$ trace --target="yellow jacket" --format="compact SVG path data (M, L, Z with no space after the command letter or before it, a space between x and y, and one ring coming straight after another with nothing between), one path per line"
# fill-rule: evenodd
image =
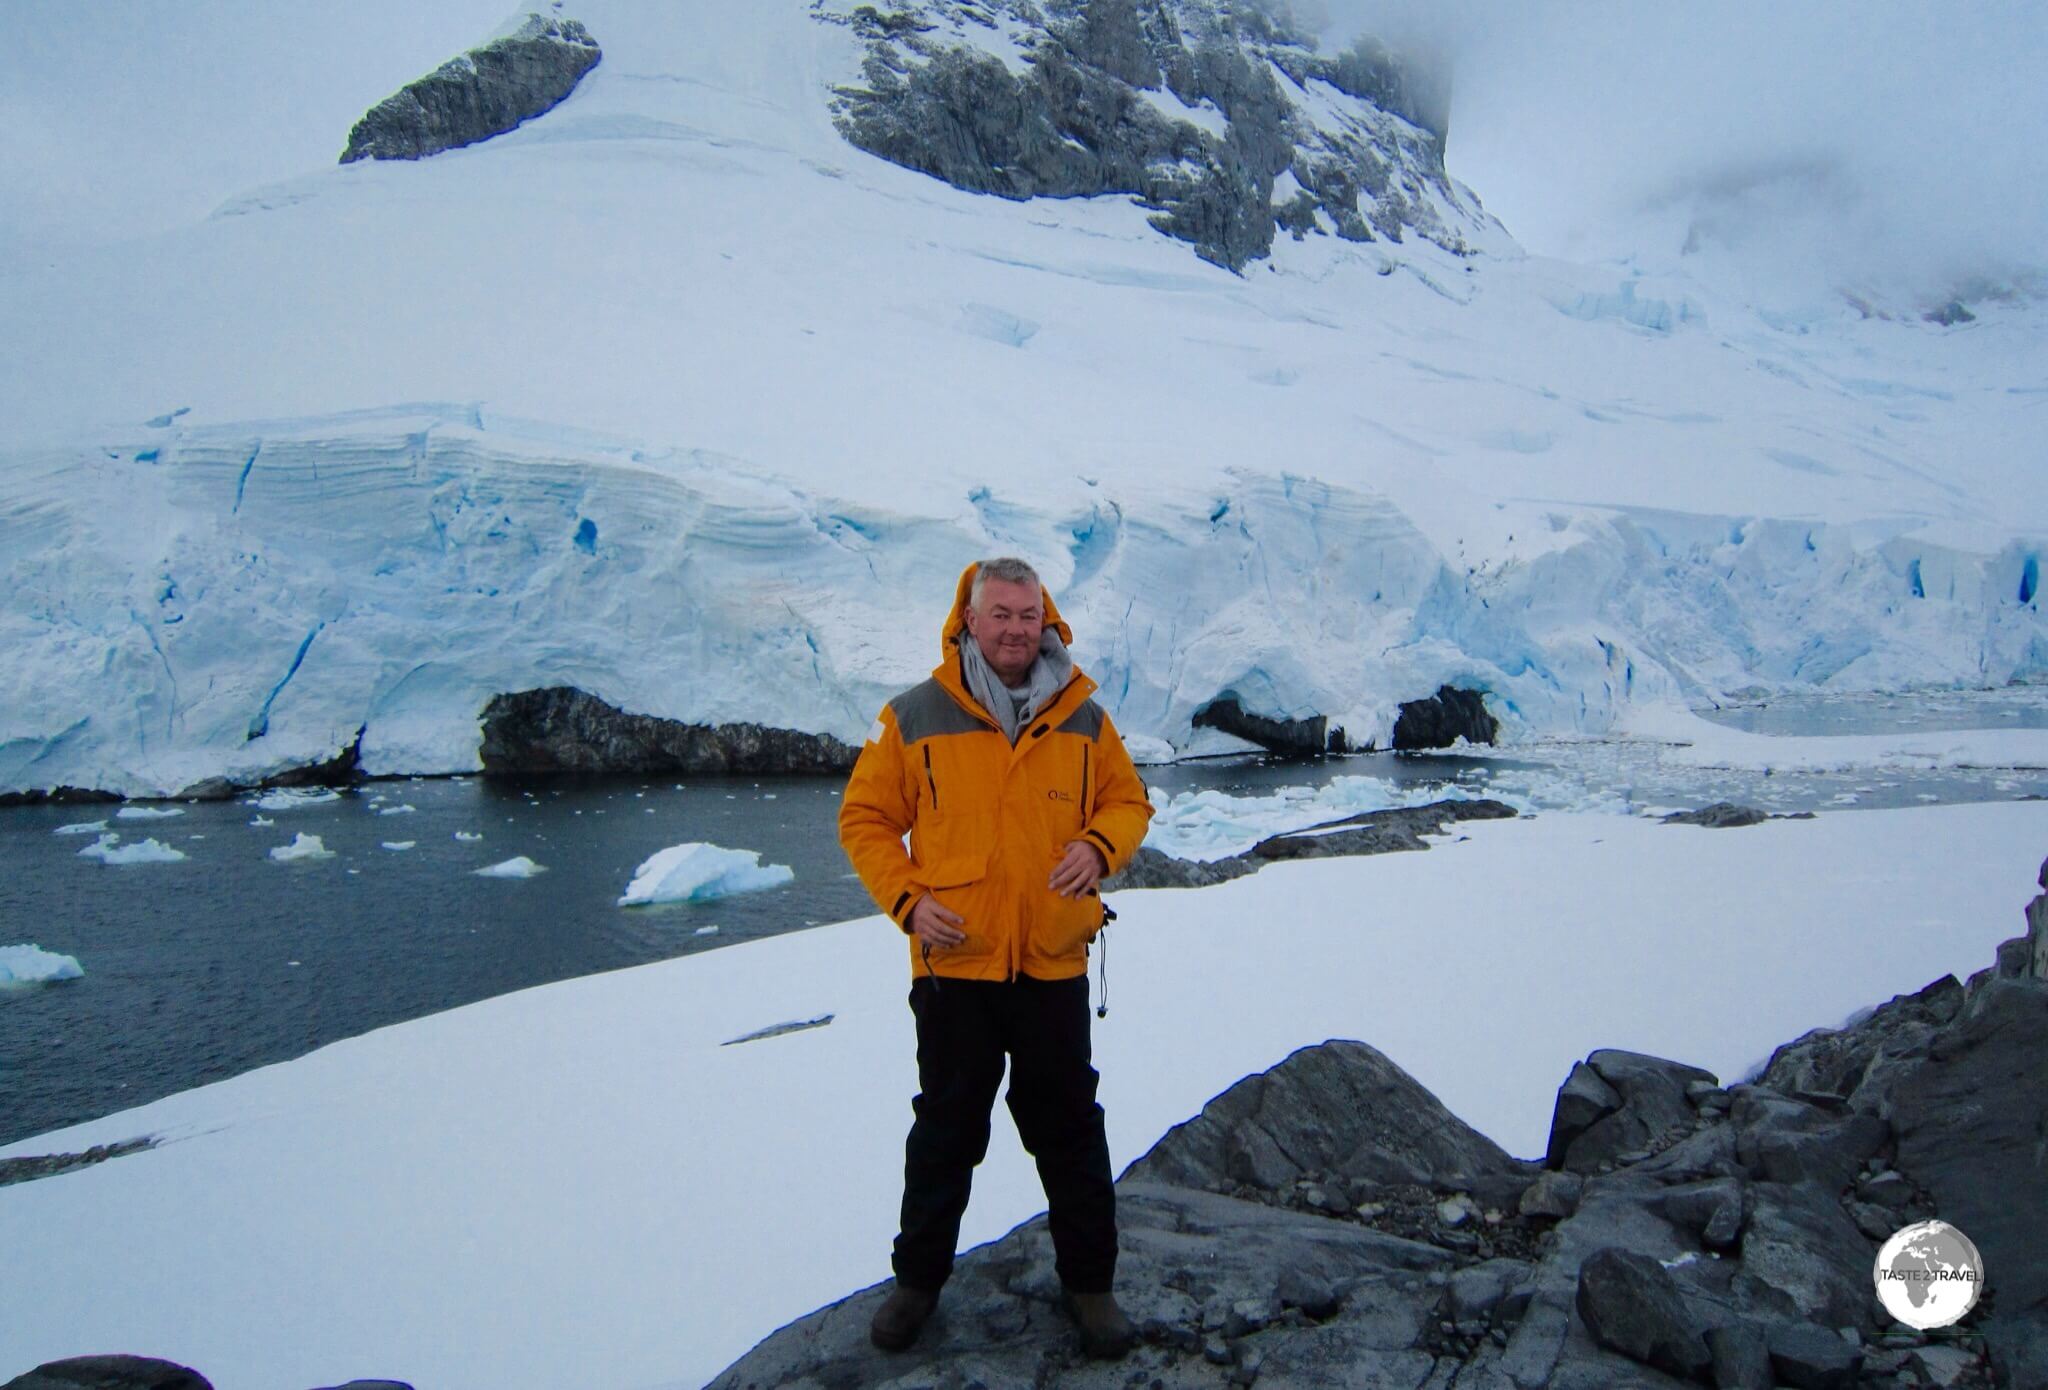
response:
M1134 767L1107 714L1090 697L1097 685L1077 668L1054 702L1031 721L1014 745L964 685L957 643L968 640L964 617L976 564L960 576L954 605L942 629L942 660L928 680L889 701L871 730L845 790L838 823L841 843L869 893L907 935L910 911L926 891L963 919L964 944L929 951L929 973L972 979L1069 978L1086 973L1087 949L1103 922L1103 905L1097 892L1062 898L1047 886L1070 841L1082 838L1100 850L1112 874L1131 860L1153 813ZM1046 624L1072 640L1048 593L1044 599ZM921 944L911 936L912 973L928 973Z

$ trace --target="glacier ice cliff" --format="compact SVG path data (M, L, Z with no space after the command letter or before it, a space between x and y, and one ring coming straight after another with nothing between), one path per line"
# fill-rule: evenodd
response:
M431 403L308 419L184 428L102 447L31 451L17 457L0 520L0 641L12 655L0 683L0 793L71 786L162 797L221 780L246 786L353 748L362 772L466 772L485 767L483 715L499 695L568 686L625 714L692 725L746 724L857 743L882 701L929 669L957 569L979 555L1012 551L1036 558L1077 634L1077 654L1123 729L1185 745L1200 713L1225 701L1264 721L1324 721L1332 744L1388 746L1400 706L1450 686L1478 692L1506 733L1613 730L1634 710L1757 687L1999 683L2048 671L2048 634L2036 596L2019 599L2034 552L2019 541L1990 556L1951 551L1881 528L1603 509L1554 512L1549 549L1472 564L1445 554L1387 497L1278 471L1231 469L1225 496L1099 485L1063 503L988 487L883 506L811 490L704 451L657 449Z

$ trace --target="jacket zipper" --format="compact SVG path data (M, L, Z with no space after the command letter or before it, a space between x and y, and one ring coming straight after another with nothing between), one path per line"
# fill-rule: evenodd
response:
M933 810L936 812L939 808L938 795L932 767L929 741L926 741L923 748L923 760L929 788L931 793Z

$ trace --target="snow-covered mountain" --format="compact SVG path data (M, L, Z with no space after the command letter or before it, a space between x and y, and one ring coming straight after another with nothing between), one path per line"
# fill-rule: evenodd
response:
M357 737L371 773L477 768L480 712L494 694L570 684L626 710L693 723L748 721L857 740L881 700L928 668L958 567L991 551L1039 563L1122 727L1167 746L1195 746L1194 716L1221 698L1275 720L1324 716L1354 744L1385 739L1398 706L1448 683L1483 691L1508 732L1625 729L1691 700L1788 685L1987 684L2048 673L2039 573L2048 532L2039 425L2048 367L2043 306L2024 295L1984 297L1949 324L1751 303L1684 275L1526 258L1445 169L1427 98L1379 92L1272 28L1226 41L1222 4L1146 5L1137 43L1091 49L1079 6L944 2L869 11L824 0L701 6L579 0L569 9L605 54L562 104L504 136L417 162L354 161L246 192L201 222L120 244L42 251L0 271L0 644L0 793L78 785L145 796L327 760ZM909 95L948 63L1036 91L1062 34L1090 58L1066 77L1117 104L1099 149L1060 125L1051 168L1139 165L1140 184L969 191L854 145L889 71ZM1216 188L1243 231L1245 179L1274 219L1263 255L1184 233Z

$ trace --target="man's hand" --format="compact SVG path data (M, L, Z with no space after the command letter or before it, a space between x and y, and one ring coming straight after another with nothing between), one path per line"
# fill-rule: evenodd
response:
M1057 894L1064 897L1078 896L1095 887L1107 869L1106 860L1098 848L1085 840L1068 841L1065 855L1050 877L1048 886Z
M926 893L913 907L909 919L912 932L920 941L933 948L944 949L958 946L967 939L966 934L959 929L965 919L940 904L930 893Z

